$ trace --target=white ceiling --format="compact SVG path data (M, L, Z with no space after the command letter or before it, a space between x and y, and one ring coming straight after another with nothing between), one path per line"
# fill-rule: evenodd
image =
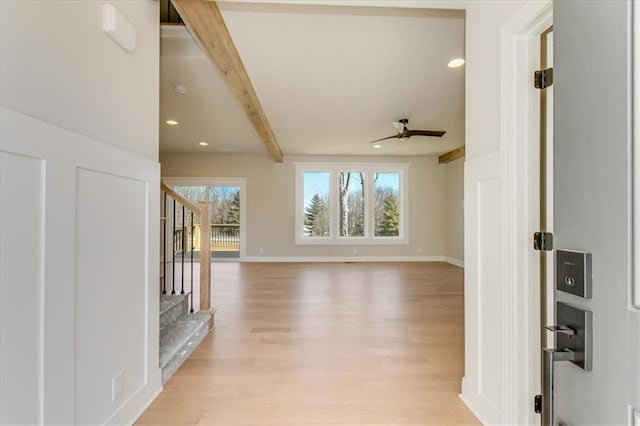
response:
M219 3L223 16L284 154L289 155L418 155L441 154L464 144L464 68L450 69L446 65L451 58L464 57L464 12L423 9L287 5L243 3ZM161 62L161 151L186 152L215 152L232 149L239 153L268 153L216 67L201 53L183 28L165 28L162 35ZM409 117L409 128L447 130L443 138L414 137L407 141L394 140L383 142L381 149L373 149L369 141L395 134L391 121ZM186 95L178 95L173 88L179 82L189 87ZM173 117L181 123L170 129L163 121ZM210 143L205 149L197 144L201 139Z

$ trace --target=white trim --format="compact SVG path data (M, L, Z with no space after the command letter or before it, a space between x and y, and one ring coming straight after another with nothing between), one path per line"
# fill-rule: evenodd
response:
M501 141L502 163L503 258L502 276L505 284L502 305L504 316L503 334L505 361L503 376L503 393L505 397L502 416L504 424L537 424L541 420L531 409L531 401L540 388L540 339L539 256L532 250L530 239L539 221L538 201L539 187L539 95L531 83L531 76L539 61L539 35L552 24L552 2L528 2L502 31L502 132Z
M640 426L640 410L636 409L631 405L629 405L629 425L634 426Z
M631 309L640 310L640 267L636 266L640 264L640 142L640 98L640 8L637 3L632 3L632 22L630 26L632 29L632 49L631 56L632 58L630 66L632 69L631 75L632 99L632 106L630 109L633 115L629 121L632 128L631 160L632 180L632 212L631 216L632 220L633 240L631 253L633 257L630 263L632 270L632 277L630 292L630 301Z
M457 266L463 268L464 268L464 261L462 260L447 256L444 256L444 261L455 266Z
M504 283L495 264L495 259L501 251L502 238L500 229L502 211L498 209L501 197L501 162L500 151L466 160L464 174L465 232L464 257L467 264L464 271L465 281L464 291L465 311L465 375L462 381L461 397L483 424L502 424L502 402L505 393L487 395L486 383L496 381L503 376L504 358L502 335L496 336L503 321L487 327L487 310L494 314L502 314L502 306L496 303L503 291ZM487 362L482 353L487 351L488 346L495 349L489 352L501 354L501 362ZM492 301L490 306L482 302L488 298ZM488 215L486 210L488 205L494 205ZM486 264L493 259L493 265L487 269ZM491 239L486 239L487 232L491 233Z
M461 388L461 392L458 396L472 412L481 422L483 424L493 424L489 419L495 417L494 413L487 407L489 406L473 388L475 386L470 386L463 376Z
M348 263L373 262L446 262L445 256L362 256L358 257L340 256L248 256L243 259L244 262L292 263L307 262Z
M249 179L246 177L162 177L162 181L168 185L196 185L219 186L238 186L238 182L246 183Z
M231 186L240 188L240 247L239 260L244 259L246 255L247 237L248 233L247 226L247 186L248 178L244 177L164 177L161 181L170 186L192 185L209 186Z
M409 245L409 163L392 163L332 162L304 162L294 161L295 177L295 198L294 207L295 229L295 245ZM304 215L303 211L304 207L301 202L304 198L304 172L328 172L330 177L329 199L330 219L330 235L326 237L310 237L303 234ZM364 201L365 216L364 237L339 237L339 222L340 210L337 186L339 172L355 172L361 172L365 176ZM399 173L400 223L399 237L382 237L374 235L375 231L373 207L374 185L372 175L377 172L384 173Z
M135 397L139 402L138 406L135 410L131 410L127 412L122 411L118 411L107 420L105 424L121 425L126 424L130 425L134 424L151 405L164 389L161 385L154 391L145 393L140 395L136 394ZM133 397L127 402L134 401Z

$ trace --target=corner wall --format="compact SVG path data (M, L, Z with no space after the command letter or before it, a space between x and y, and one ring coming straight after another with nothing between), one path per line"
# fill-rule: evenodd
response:
M445 165L446 176L445 177L445 202L446 236L445 255L448 261L459 266L464 266L464 159L459 159Z
M158 149L158 75L159 45L158 3L152 0L111 1L136 27L138 46L131 54L121 49L101 29L102 2L36 1L0 1L0 243L0 424L131 424L161 390L158 362L159 166L156 160ZM122 379L114 395L113 382Z

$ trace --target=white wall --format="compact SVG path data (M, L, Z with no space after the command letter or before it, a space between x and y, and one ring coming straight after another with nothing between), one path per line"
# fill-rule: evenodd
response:
M156 1L113 2L137 29L138 47L133 53L126 53L101 31L101 2L1 2L0 49L0 157L2 170L0 190L1 243L0 262L0 424L122 424L132 422L161 389L158 362L158 270L159 166L157 162L158 60L159 27ZM112 377L122 374L122 394L112 399Z
M452 262L462 265L464 264L464 159L459 159L445 165L445 211L446 235L445 256Z
M247 177L247 258L255 260L277 258L385 258L401 260L425 260L435 257L442 259L445 253L446 240L445 219L445 167L438 164L437 157L287 157L282 165L274 162L267 156L172 154L161 154L162 177ZM409 163L409 245L296 245L294 236L295 210L295 172L294 161L380 162Z
M503 27L526 2L522 0L500 1L470 0L466 7L466 54L465 77L466 161L496 152L500 149L502 127L501 114L502 53L501 48Z
M156 160L158 156L159 66L159 45L158 41L159 9L157 2L146 0L119 0L109 1L135 26L137 47L133 53L126 53L102 31L102 1L21 1L2 0L0 17L2 38L0 86L3 106L125 150Z

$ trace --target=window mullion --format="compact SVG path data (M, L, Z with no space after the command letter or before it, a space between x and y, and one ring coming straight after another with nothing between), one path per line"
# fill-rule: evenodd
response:
M335 241L339 235L339 204L338 195L339 191L338 184L338 172L335 168L330 170L330 186L331 184L330 193L330 205L331 217L330 238Z
M364 235L366 239L371 239L372 235L372 209L372 173L370 170L366 170L365 173L365 231L365 235Z

